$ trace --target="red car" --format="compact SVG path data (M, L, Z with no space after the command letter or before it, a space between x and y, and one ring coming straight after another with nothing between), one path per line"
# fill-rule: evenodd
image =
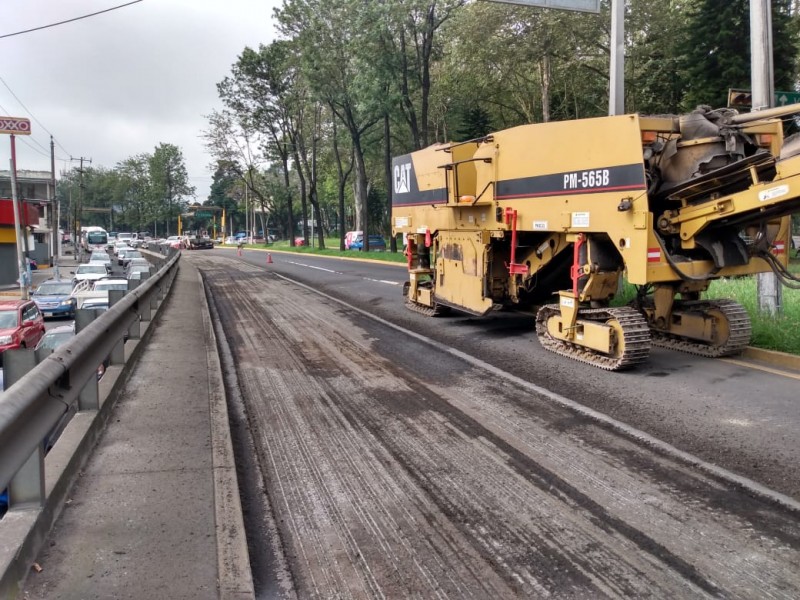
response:
M15 348L34 348L45 333L45 328L43 316L34 302L30 300L0 300L0 352Z

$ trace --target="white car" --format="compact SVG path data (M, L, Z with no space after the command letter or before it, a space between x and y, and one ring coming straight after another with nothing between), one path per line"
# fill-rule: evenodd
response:
M98 262L106 265L110 271L112 264L110 256L104 252L99 252L95 251L90 255L89 262L92 263L96 263Z
M101 263L88 263L79 265L73 273L73 282L76 283L83 281L94 281L108 277L108 272L105 265Z

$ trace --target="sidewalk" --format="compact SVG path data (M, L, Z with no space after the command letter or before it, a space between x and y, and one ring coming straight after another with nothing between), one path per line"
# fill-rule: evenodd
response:
M203 290L196 268L184 261L144 351L119 395L107 426L87 463L37 561L42 570L29 572L21 599L117 599L161 598L180 599L253 598L253 590L241 516L220 369Z
M31 290L35 290L38 285L44 281L55 277L58 270L59 278L68 280L71 279L70 271L74 271L78 263L76 257L69 255L59 259L57 270L55 266L51 267L45 267L31 271L32 280L31 285ZM20 283L14 283L12 284L0 285L0 297L5 298L21 298Z

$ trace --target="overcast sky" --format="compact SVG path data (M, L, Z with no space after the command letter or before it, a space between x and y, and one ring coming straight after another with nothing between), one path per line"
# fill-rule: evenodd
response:
M48 130L56 139L56 173L78 165L70 157L91 157L93 166L112 168L121 160L143 152L151 153L160 142L175 144L182 149L190 179L201 202L209 195L211 158L206 152L199 134L207 127L204 115L221 106L215 87L228 73L244 47L270 43L275 37L272 13L281 0L144 0L138 3L79 21L0 40L0 76L7 86L0 80L0 115L31 118L32 136L17 136L17 167L21 170L50 170ZM130 0L3 0L0 36L88 14L123 4ZM9 169L10 145L8 136L0 135L0 171Z

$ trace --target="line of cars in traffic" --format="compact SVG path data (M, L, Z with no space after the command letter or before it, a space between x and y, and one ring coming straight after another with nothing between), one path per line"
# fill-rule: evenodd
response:
M4 390L3 357L6 350L21 348L53 352L74 337L76 333L74 320L54 327L45 325L45 319L56 318L74 319L78 309L93 309L104 311L109 308L109 291L114 290L128 291L130 280L142 278L142 274L150 272L150 263L135 249L120 242L108 247L109 252L94 250L86 263L82 263L69 273L69 277L57 277L43 281L33 292L30 300L13 299L0 300L0 391ZM44 441L46 451L52 446L74 411L66 411L60 422L47 436ZM0 517L8 503L4 490L0 490ZM97 379L101 379L106 372L107 360L97 366ZM120 266L124 272L122 276L114 274Z

